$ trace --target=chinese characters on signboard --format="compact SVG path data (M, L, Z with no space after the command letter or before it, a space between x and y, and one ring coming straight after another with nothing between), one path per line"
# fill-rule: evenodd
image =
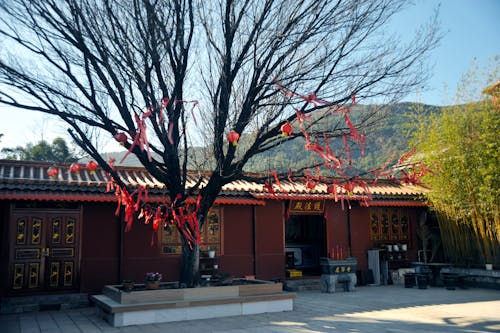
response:
M325 200L290 200L290 208L289 210L290 214L295 215L305 214L310 215L318 214L319 215L323 214L325 205Z

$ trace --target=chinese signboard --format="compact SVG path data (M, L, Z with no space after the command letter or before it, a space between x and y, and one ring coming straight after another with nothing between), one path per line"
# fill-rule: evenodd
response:
M299 214L308 215L320 215L324 213L325 200L290 200L290 207L289 212L293 215L301 215Z

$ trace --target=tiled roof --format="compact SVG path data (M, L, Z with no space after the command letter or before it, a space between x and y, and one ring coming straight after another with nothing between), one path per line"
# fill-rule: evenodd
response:
M47 170L54 164L42 162L16 161L0 160L0 199L57 200L86 201L115 201L114 194L105 192L108 176L102 169L98 168L94 173L90 173L85 167L76 173L71 173L68 165L57 165L58 172L57 177L53 179L47 175ZM327 193L327 186L319 183L313 190L307 189L304 182L294 182L284 181L278 186L274 186L275 193L269 193L260 183L243 180L237 180L224 186L218 200L222 203L255 204L262 204L264 199L292 199L297 200L314 198L333 199L332 195ZM145 169L137 167L117 167L117 170L127 185L131 187L143 186L147 187L151 200L165 200L167 189L164 185L152 177ZM381 181L368 187L372 200L418 200L424 191L421 187L400 184L387 181ZM356 186L349 197L353 200L361 200L366 199L366 189ZM194 172L192 177L188 177L188 187L193 186L197 180ZM346 194L344 190L339 189L339 195Z
M391 181L379 180L377 183L369 185L366 189L360 186L355 186L350 195L354 198L364 198L367 194L367 189L372 196L418 196L423 194L425 190L421 187L401 184ZM274 190L279 193L273 194L262 191L262 184L249 190L254 195L261 198L275 196L282 197L284 198L289 195L308 195L331 196L327 191L327 184L319 184L312 190L306 188L304 181L303 183L299 182L290 183L289 181L281 182L281 188L277 186L274 186ZM338 189L338 194L347 194L346 190L340 187Z
M493 84L489 86L483 90L483 93L496 97L500 97L500 81L498 81Z

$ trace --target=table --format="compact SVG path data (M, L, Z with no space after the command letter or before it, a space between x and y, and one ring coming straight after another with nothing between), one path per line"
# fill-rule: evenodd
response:
M433 263L415 262L410 263L415 269L416 273L421 273L429 275L429 284L432 286L443 286L444 284L441 278L440 272L442 268L448 268L452 265L448 263Z

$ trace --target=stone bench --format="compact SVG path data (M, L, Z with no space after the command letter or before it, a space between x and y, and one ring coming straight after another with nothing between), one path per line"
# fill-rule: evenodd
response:
M486 270L474 268L465 268L451 267L449 268L443 268L440 273L442 278L446 279L448 278L449 287L454 288L450 285L455 282L455 287L459 287L463 288L470 287L475 287L496 289L500 289L500 270Z

